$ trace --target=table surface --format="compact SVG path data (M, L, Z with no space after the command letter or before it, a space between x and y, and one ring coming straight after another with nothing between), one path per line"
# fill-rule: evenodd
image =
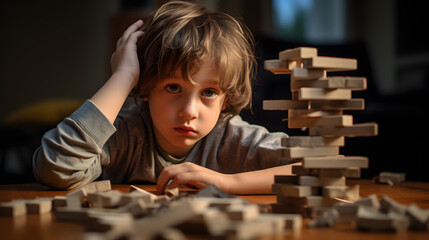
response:
M86 229L81 223L66 222L59 222L55 220L55 216L51 213L36 215L31 214L14 218L10 217L0 217L0 239L81 239ZM380 233L357 231L355 227L351 224L339 224L331 228L307 228L305 225L301 230L285 233L282 239L360 239L365 238L365 240L376 239L429 239L429 233L412 231ZM360 180L347 180L348 185L360 184L360 196L365 197L375 193L379 198L386 195L402 204L408 205L413 203L424 209L429 209L429 183L425 182L406 182L393 186L376 184L369 180L358 179ZM39 197L50 197L66 195L69 191L56 191L37 184L21 184L17 185L0 185L0 202L5 202L18 199L33 199ZM276 195L240 195L239 197L249 200L251 202L261 204L267 204L276 202ZM128 192L130 185L113 185L112 188L123 192ZM135 185L148 191L155 192L155 185ZM184 188L180 190L193 193L195 190ZM266 239L279 239L274 237L266 237Z

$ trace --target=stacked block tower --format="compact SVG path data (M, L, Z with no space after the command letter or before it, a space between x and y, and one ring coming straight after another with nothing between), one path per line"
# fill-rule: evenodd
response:
M273 212L282 213L299 213L305 216L330 207L340 201L356 201L359 197L359 186L347 186L345 178L360 178L360 168L368 168L368 158L360 156L348 156L340 155L339 147L344 146L346 137L374 136L378 134L378 125L374 123L353 124L353 116L343 114L343 110L364 110L364 99L352 99L352 90L365 90L367 86L367 81L366 77L327 76L327 72L357 70L357 59L318 56L317 48L301 47L283 51L279 53L279 59L264 61L264 68L276 74L290 74L290 87L292 94L292 100L264 100L263 105L263 110L288 110L288 128L295 128L308 129L309 136L293 136L281 140L283 147L279 156L289 161L302 162L302 166L293 166L292 172L296 176L275 176L275 182L271 189L277 194L277 203L272 205Z

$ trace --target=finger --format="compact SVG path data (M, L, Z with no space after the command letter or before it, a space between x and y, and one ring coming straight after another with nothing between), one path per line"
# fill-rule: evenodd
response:
M194 186L198 189L201 189L207 186L207 182L209 182L207 176L204 172L188 172L177 175L166 188L175 188L181 185L189 185Z
M157 193L161 195L163 191L169 180L174 178L179 174L192 171L195 170L193 164L185 163L181 163L181 164L166 166L168 167L164 167L159 176L157 182Z
M143 22L140 18L139 20L135 22L126 29L123 34L121 38L120 37L121 43L118 45L122 45L127 42L127 41L129 37L132 33L137 31L143 24Z
M131 44L136 45L136 44L138 40L144 33L143 31L137 31L133 33L129 36L129 37L126 44Z

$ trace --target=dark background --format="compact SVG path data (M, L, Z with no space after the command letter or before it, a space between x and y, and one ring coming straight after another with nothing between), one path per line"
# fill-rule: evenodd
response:
M353 93L353 97L365 97L367 107L362 111L350 111L355 123L378 122L380 134L376 137L347 138L341 153L346 155L369 156L370 168L362 171L363 178L371 178L383 171L405 172L408 180L429 181L427 113L428 109L425 99L428 92L429 70L429 36L425 33L428 21L423 1L359 0L311 0L303 1L311 6L310 10L295 9L295 24L287 28L280 26L274 16L283 14L276 11L275 1L241 0L201 0L210 8L226 12L244 21L255 35L258 72L254 85L253 111L244 111L241 116L249 122L262 125L271 131L284 131L291 135L307 135L305 131L287 128L287 123L280 120L287 117L287 112L262 110L262 100L267 99L290 99L289 75L274 75L263 69L263 60L278 58L278 51L301 46L311 46L319 48L319 55L354 58L358 59L358 70L329 75L365 76L368 80L368 90ZM139 1L131 0L56 1L52 0L33 1L27 0L19 1L7 0L0 3L1 60L0 71L0 184L34 182L31 167L31 157L43 133L54 126L94 93L108 79L110 72L109 61L116 40L127 26L164 2L152 0ZM286 0L292 6L300 1Z

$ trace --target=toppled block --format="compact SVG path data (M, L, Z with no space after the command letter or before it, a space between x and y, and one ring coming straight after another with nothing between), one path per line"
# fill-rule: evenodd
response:
M335 225L338 222L339 214L336 208L331 208L320 216L316 218L307 224L308 227L331 227Z
M356 224L357 228L361 230L374 231L403 231L408 229L409 223L409 219L404 215L398 214L393 212L387 213L389 214L377 212L372 209L366 207L360 206L357 213Z
M27 212L27 210L25 200L13 200L13 201L2 203L0 203L0 216L15 217L21 216L26 214Z

